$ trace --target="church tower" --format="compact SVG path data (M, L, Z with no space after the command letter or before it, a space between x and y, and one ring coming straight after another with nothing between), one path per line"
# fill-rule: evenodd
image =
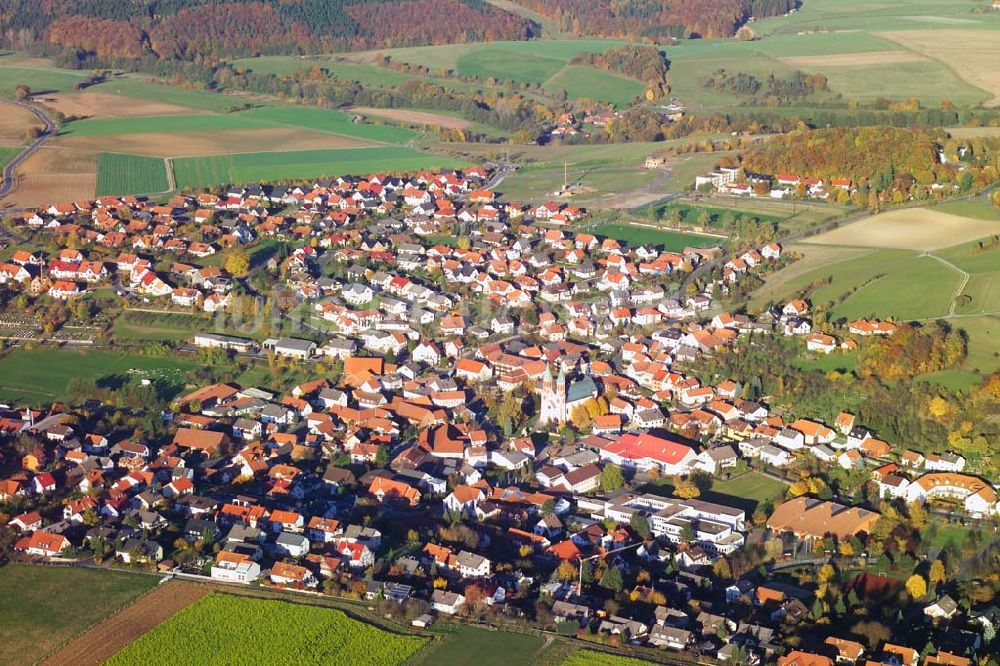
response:
M541 405L538 421L539 426L551 423L562 424L568 421L566 402L566 377L564 371L561 367L557 378L553 377L551 365L548 367L539 392Z

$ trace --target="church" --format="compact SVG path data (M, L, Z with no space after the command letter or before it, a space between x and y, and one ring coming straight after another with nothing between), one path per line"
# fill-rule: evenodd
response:
M576 408L592 398L596 398L599 394L598 386L591 375L586 375L570 384L567 389L567 381L565 371L561 367L557 377L553 376L551 365L549 366L539 390L541 404L537 425L541 426L553 423L559 425L567 423Z

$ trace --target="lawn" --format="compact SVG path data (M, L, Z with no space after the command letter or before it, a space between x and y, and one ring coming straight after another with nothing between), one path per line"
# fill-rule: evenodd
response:
M118 153L103 152L99 154L98 163L97 196L112 195L132 195L161 193L169 190L165 161L161 158Z
M831 371L846 372L854 371L857 367L857 359L858 351L844 352L835 351L829 354L815 354L803 351L804 356L795 359L794 364L801 369L819 371L826 373Z
M37 662L86 629L116 612L156 585L156 577L87 569L8 565L0 569L0 659L0 663L12 664Z
M616 223L608 223L587 230L598 236L614 238L625 243L630 246L651 245L662 247L665 251L680 251L687 247L710 247L725 242L725 239L695 234Z
M532 664L532 658L544 645L543 639L536 636L512 633L503 631L491 631L464 625L450 624L433 626L433 631L448 634L441 644L430 651L426 663L435 664L474 664L478 666L509 666L513 664Z
M217 185L285 180L304 180L349 174L366 174L376 172L410 172L422 169L456 167L462 164L453 158L406 147L374 147L368 148L251 153L182 158L173 160L177 188L203 188Z
M195 362L175 357L147 356L96 350L79 351L67 349L44 348L31 350L15 349L0 358L0 401L11 402L49 403L63 398L70 380L77 377L93 377L99 382L131 374L140 374L145 378L166 380L173 384L178 384L186 371L197 367Z
M728 481L714 479L711 490L701 495L702 499L740 507L749 512L753 511L758 504L766 502L783 495L786 490L786 484L756 472L749 472Z
M351 618L337 610L278 601L244 598L221 594L211 594L189 606L142 636L105 663L109 666L123 666L135 664L174 666L182 665L201 666L247 663L319 663L331 665L370 666L393 666L405 662L427 642L423 638L390 633Z

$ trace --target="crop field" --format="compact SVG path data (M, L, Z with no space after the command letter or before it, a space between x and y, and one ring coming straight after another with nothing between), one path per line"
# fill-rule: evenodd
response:
M561 666L648 666L648 661L620 655L616 655L594 650L584 650L574 651L572 654L561 663Z
M98 160L97 195L131 195L161 193L170 189L164 159L136 155L104 152L100 154Z
M513 664L531 664L534 656L544 645L543 639L536 636L499 631L491 631L464 625L449 624L434 626L433 630L448 635L440 645L432 648L422 662L428 664L475 664L479 666L509 666Z
M692 40L665 48L671 62L670 81L674 93L690 106L703 109L730 108L741 102L736 95L705 89L704 83L716 68L746 72L761 78L772 72L777 76L787 76L795 70L826 74L831 92L849 99L864 101L880 97L903 99L914 96L929 107L946 98L960 105L997 101L1000 83L995 75L995 63L1000 54L1000 16L996 12L970 13L971 5L961 0L892 0L846 8L835 0L815 0L803 3L793 15L758 20L751 27L763 38L749 43L724 40Z
M405 147L371 147L354 149L251 153L202 157L182 158L173 161L177 188L200 188L223 184L262 182L281 180L302 180L348 174L365 174L377 172L401 172L437 167L443 168L460 166L461 162L453 158Z
M936 207L895 210L866 218L808 239L810 244L903 249L926 251L937 250L997 233L1000 228L995 220L976 219L939 211Z
M267 122L273 125L292 126L350 136L356 138L385 143L403 144L414 138L417 134L411 130L397 126L380 124L354 123L350 114L330 109L286 105L279 107L262 107L242 112L237 115L247 119Z
M155 586L158 578L96 570L34 566L8 565L0 569L0 625L0 663L9 664L26 663L26 655L30 655L30 662L41 660L75 635L122 608Z
M0 146L0 170L12 159L19 153L21 152L21 148L15 147Z
M680 251L687 247L709 247L723 243L725 239L709 236L624 224L611 223L600 225L587 231L598 236L614 238L625 243L630 246L647 245L652 245L660 247L667 251Z
M47 403L62 399L71 379L78 377L92 377L100 382L113 377L137 374L150 379L164 379L173 384L179 383L185 372L196 367L196 363L176 356L166 357L137 355L95 350L45 349L16 349L0 358L0 401L9 402Z
M136 76L114 78L89 88L88 91L111 94L148 101L162 102L177 106L222 113L246 101L236 97L214 92L208 92L174 86L156 82L150 79Z
M405 143L417 134L401 127L373 124L353 123L350 115L336 110L290 106L286 107L265 107L247 111L223 114L171 115L151 117L114 118L99 118L77 121L69 124L63 132L63 136L84 137L106 137L120 135L157 133L161 134L266 129L276 129L292 127L336 134L386 143Z
M203 666L242 663L316 663L358 666L393 666L403 663L425 644L425 638L393 634L352 619L339 611L278 601L244 598L220 594L211 594L194 603L139 638L106 662L110 666L124 666L134 664Z
M96 624L74 638L42 662L41 666L62 666L67 663L76 666L100 666L131 642L168 619L184 608L206 595L209 589L202 585L174 580L156 587L119 612ZM158 579L149 577L152 582Z

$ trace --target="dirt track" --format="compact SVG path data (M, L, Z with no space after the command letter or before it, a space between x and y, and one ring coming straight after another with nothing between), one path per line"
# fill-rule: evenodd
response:
M40 666L98 666L145 633L210 592L207 586L186 582L172 581L155 588L118 613L89 629L42 662Z

